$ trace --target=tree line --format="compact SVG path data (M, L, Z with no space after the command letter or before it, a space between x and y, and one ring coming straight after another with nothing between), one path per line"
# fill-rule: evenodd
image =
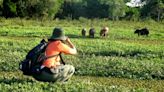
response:
M78 19L82 17L87 18L107 18L113 20L123 20L121 19L132 20L151 19L153 19L157 21L163 20L164 18L164 0L143 0L141 1L146 1L146 5L145 5L142 7L130 7L126 6L126 2L128 2L131 0L0 0L0 15L1 17L10 18L14 17L27 18L32 18L49 19L53 19L57 18L62 19L68 18L73 19Z

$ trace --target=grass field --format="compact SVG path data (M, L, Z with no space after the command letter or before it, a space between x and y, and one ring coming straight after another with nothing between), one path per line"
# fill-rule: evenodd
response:
M10 92L8 91L17 92L81 92L164 92L164 27L164 23L157 23L153 21L140 22L126 21L116 21L116 22L105 20L93 20L93 21L84 19L71 21L67 20L41 21L33 20L10 19L6 19L0 18L0 83L0 92ZM62 27L65 31L66 35L71 38L71 39L77 48L78 54L74 56L68 55L63 55L65 61L69 61L66 63L74 65L76 69L75 74L69 82L65 84L57 83L40 82L28 76L24 76L18 68L19 62L24 59L28 51L40 42L41 39L51 36L52 31L55 26ZM91 25L95 27L96 31L96 36L94 39L86 37L81 37L81 29L85 27L88 31ZM141 28L146 26L150 31L150 35L147 37L139 37L134 34L134 28ZM108 26L110 30L108 38L99 38L99 31L103 25Z

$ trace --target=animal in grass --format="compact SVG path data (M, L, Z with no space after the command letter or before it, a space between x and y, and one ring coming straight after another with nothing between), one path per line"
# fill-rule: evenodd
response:
M109 30L109 28L107 27L103 27L100 31L100 36L103 37L107 37Z
M86 29L84 27L81 32L82 36L85 37L86 35Z
M147 28L144 28L140 29L136 29L134 32L134 34L138 34L138 36L143 35L144 35L148 36L149 34L149 30Z
M90 38L94 38L95 34L95 29L93 28L92 27L89 31L89 36Z

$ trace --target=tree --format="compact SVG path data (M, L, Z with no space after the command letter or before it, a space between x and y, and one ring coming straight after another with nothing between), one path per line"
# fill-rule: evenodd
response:
M99 0L86 0L87 6L86 7L86 11L88 18L91 18L100 17L101 8Z
M141 13L143 18L148 17L150 17L156 19L158 21L159 21L164 18L164 0L144 0L146 1L146 5L142 8Z
M86 11L87 3L83 0L71 0L73 1L72 8L73 12L72 17L76 19L78 19L80 17L87 17L87 12L86 14L87 9Z
M31 0L31 3L30 0L18 0L18 2L17 2L17 14L19 17L27 17L27 16L30 16L31 17L30 15L32 15L33 14L32 11L34 11L34 9L31 9L31 7L34 5L34 1L36 2L36 0ZM30 10L28 11L28 10ZM30 12L29 12L30 11Z
M3 4L3 0L0 0L0 17L2 14L3 5L1 4Z
M62 5L62 10L59 14L58 12L58 16L63 16L68 17L72 19L77 18L83 16L81 17L94 18L109 18L109 17L113 19L114 20L118 20L119 18L124 16L125 14L125 5L124 0L65 0L64 3L64 5Z
M119 18L125 16L126 8L124 1L125 0L103 0L104 3L109 6L108 9L109 7L108 11L110 19L111 18L114 20L119 20Z
M45 17L51 18L51 19L55 17L56 14L59 10L63 2L62 0L40 0L40 2L38 2L36 6L38 8L36 9L40 11L38 12L40 16Z
M67 17L68 19L68 17L72 19L73 15L73 11L74 13L73 8L73 1L71 0L64 0L64 2L62 6L62 13L61 11L59 15L61 15L58 17L62 18Z
M95 1L91 0L86 0L87 5L86 8L86 12L88 16L88 18L108 18L109 14L109 12L110 6L108 2L111 2L108 0L93 0Z
M4 0L3 3L3 16L7 17L6 18L10 17L14 17L17 16L17 12L16 11L17 7L16 4L17 0Z
M127 7L126 14L124 18L130 20L136 21L140 19L140 10L142 9L138 8L135 8Z
M27 17L43 18L52 18L50 19L54 18L55 14L57 13L61 6L63 2L63 0L4 0L3 3L3 15L6 17L17 17L15 16L21 17L25 17L29 16Z
M106 11L104 7L106 7L102 5L99 0L94 0L96 1L90 0L65 0L63 5L62 6L62 11L61 9L62 13L61 11L59 15L58 13L58 17L60 14L60 18L62 15L62 19L64 17L68 17L72 19L78 19L80 17L97 18L100 18L107 17L108 13L104 13L106 12ZM106 14L106 16L104 15Z

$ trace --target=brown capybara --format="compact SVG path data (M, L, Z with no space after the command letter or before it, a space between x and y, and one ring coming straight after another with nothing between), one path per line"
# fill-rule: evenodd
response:
M95 30L96 29L92 28L89 30L89 36L90 38L94 38Z
M85 37L86 35L86 29L84 27L81 32L82 36Z
M106 37L108 35L109 29L108 27L105 27L101 29L100 32L100 36L102 37Z

